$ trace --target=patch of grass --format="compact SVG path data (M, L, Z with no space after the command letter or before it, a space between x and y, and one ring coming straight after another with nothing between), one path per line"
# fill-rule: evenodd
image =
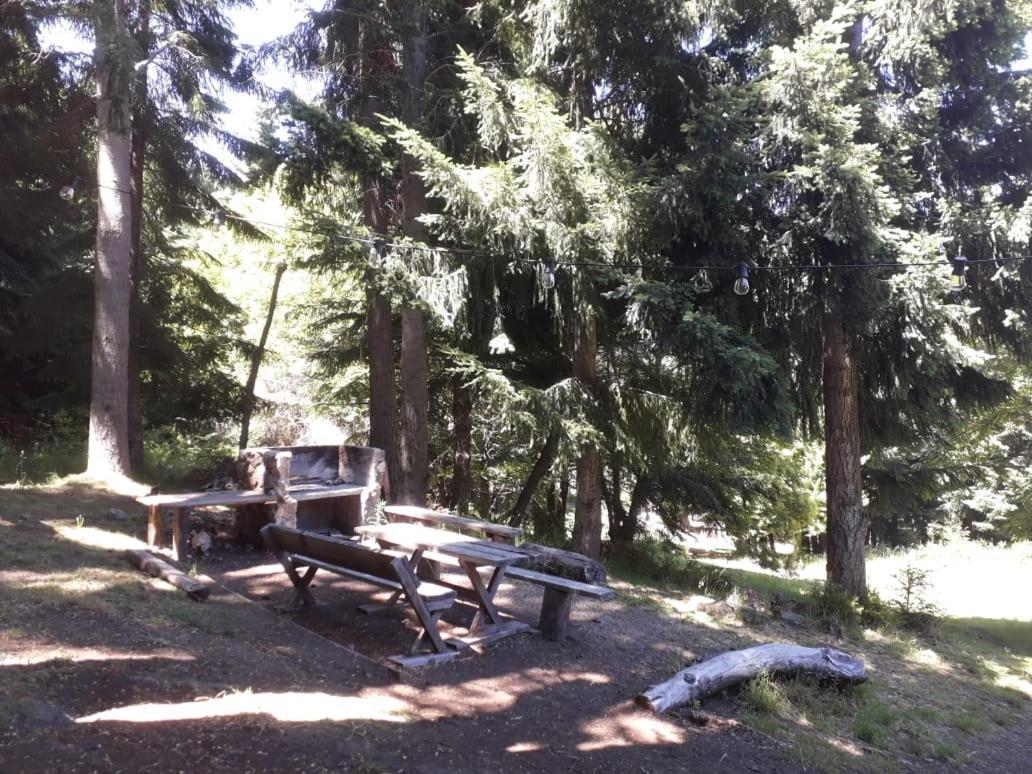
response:
M785 716L788 712L790 705L780 685L765 671L745 684L741 695L747 706L755 713L776 716Z
M858 739L873 745L879 745L884 741L890 730L898 722L898 714L888 706L877 701L870 701L863 706L856 715L853 726L853 732Z

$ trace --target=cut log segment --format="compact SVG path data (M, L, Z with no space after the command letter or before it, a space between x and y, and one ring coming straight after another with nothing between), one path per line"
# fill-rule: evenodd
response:
M811 674L819 677L851 683L864 682L867 677L864 662L829 647L813 648L781 643L774 643L728 652L688 667L664 682L651 687L636 697L636 703L660 713L679 705L698 700L766 672L773 674Z
M208 598L210 594L210 586L189 576L166 562L145 551L139 550L126 550L123 555L132 564L152 576L160 578L173 586L182 590L193 600L202 601Z

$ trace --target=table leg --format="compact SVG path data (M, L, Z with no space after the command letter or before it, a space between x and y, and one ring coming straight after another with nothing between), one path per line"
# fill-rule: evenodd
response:
M177 561L185 561L187 557L186 534L186 523L189 509L177 508L172 510L172 544L173 554Z
M477 569L477 565L464 560L459 561L465 571L478 598L479 609L470 627L471 631L480 627L484 618L490 625L499 625L503 623L499 612L494 604L493 599L504 576L505 567L496 567L488 584L485 584Z
M149 507L147 538L148 545L152 547L157 547L161 545L163 540L162 529L162 513L159 506L153 505Z

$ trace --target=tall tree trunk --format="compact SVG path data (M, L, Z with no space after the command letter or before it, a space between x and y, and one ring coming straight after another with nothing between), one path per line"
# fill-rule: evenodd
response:
M245 387L241 416L241 431L238 448L243 449L247 448L249 437L249 429L255 403L255 391L258 373L265 353L268 338L273 322L281 279L287 267L285 263L279 263L277 267L269 302L266 317L259 341L253 353L248 377Z
M540 453L526 481L519 494L516 502L507 514L507 519L510 524L517 525L523 522L534 495L541 481L551 468L555 460L558 451L560 436L560 431L557 426L553 426L548 435Z
M428 404L426 319L423 310L415 306L408 306L402 310L401 391L401 430L399 448L399 481L396 486L398 502L425 505L428 476ZM422 117L427 65L427 16L421 2L412 1L409 6L409 22L413 32L403 42L403 67L406 87L401 118L409 127L418 127ZM403 162L402 195L404 212L403 231L408 236L422 240L424 230L416 218L425 211L425 188L414 159L406 158Z
M127 392L128 382L129 310L131 295L130 262L131 228L130 68L125 60L125 0L94 4L95 40L94 65L97 90L97 163L98 213L94 283L95 307L92 349L92 377L87 471L92 475L102 478L130 473Z
M148 68L142 67L135 75L133 85L131 150L131 210L132 218L130 260L132 291L130 307L130 344L128 358L127 410L130 465L134 474L141 473L144 462L143 427L141 400L141 356L143 321L142 287L145 270L145 256L142 249L142 234L144 167L148 128ZM151 51L152 37L149 25L151 12L151 0L140 0L138 5L137 24L134 36L141 59L147 58Z
M866 584L864 546L867 528L862 499L860 427L857 364L850 350L850 343L839 319L830 311L823 314L823 382L825 417L825 444L827 523L827 580L856 597L866 597Z
M453 377L452 388L452 404L454 447L453 473L449 488L449 504L452 509L464 513L468 508L471 486L472 418L472 395L463 375L457 374Z
M601 470L598 450L594 445L588 444L582 448L576 467L576 504L573 534L573 550L597 559L600 555L601 543ZM580 308L574 319L574 375L591 393L595 392L596 381L597 355L596 323L593 309L587 298L586 286L589 281L579 272L574 279L581 289L575 295L575 303Z
M378 285L381 255L377 253L373 257L366 277L367 293L367 321L366 346L369 363L369 445L384 450L388 469L388 483L391 489L399 478L396 424L397 420L394 377L392 311L390 300L380 292ZM381 103L378 89L382 88L383 74L377 71L380 54L375 25L362 22L359 46L360 66L357 79L364 89L362 121L365 126L375 127ZM374 177L363 179L363 222L374 234L387 234L388 218L382 197L380 181Z

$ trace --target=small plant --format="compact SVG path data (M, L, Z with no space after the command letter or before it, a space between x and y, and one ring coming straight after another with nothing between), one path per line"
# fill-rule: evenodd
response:
M815 587L808 596L807 602L812 614L816 617L830 620L843 629L855 629L860 619L861 607L858 601L836 585L826 583Z
M77 528L82 528L85 524L85 519L84 515L80 513L76 516L75 523Z
M743 696L750 709L760 714L781 716L786 714L789 702L780 686L767 671L763 671L755 678L747 683L743 692Z
M909 628L925 632L932 628L940 614L938 608L927 599L927 594L932 585L929 579L929 572L909 564L894 576L899 586L900 592L895 604L903 625Z

